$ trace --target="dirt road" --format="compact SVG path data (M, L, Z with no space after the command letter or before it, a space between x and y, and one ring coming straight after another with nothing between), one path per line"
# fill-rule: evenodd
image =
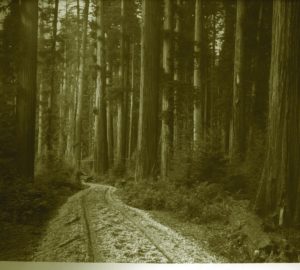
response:
M134 208L128 206L121 202L114 194L114 188L110 186L106 186L98 184L88 184L89 188L81 191L70 198L59 210L56 216L49 222L48 227L32 259L38 261L79 262L149 263L203 263L218 262L218 259L202 247L191 240L187 239L172 229L165 226L154 220L147 212Z

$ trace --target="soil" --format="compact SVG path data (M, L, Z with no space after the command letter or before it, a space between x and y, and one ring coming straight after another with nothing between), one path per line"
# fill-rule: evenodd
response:
M200 243L177 232L171 228L158 222L147 212L127 206L115 197L113 187L105 186L95 184L91 184L89 189L81 191L69 199L65 205L63 205L55 218L51 220L37 250L31 258L34 261L88 262L141 263L191 263L224 262L223 258L219 258L206 249L206 242Z
M161 211L146 211L128 206L121 201L116 195L114 187L90 183L87 188L70 197L59 209L46 225L23 225L1 222L0 239L0 259L4 261L31 261L86 262L141 263L204 263L237 262L274 262L291 261L296 262L300 259L296 249L291 252L291 247L286 244L286 230L280 233L274 232L265 232L262 221L248 209L247 201L232 201L232 211L227 223L215 222L197 224L187 220L173 212ZM299 231L287 231L290 239L299 239ZM267 247L272 250L266 251Z

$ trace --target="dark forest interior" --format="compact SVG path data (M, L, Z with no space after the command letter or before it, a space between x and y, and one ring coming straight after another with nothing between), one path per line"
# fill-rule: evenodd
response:
M163 224L183 233L185 228L197 241L199 237L198 228L206 232L207 248L229 262L300 262L300 23L300 1L296 0L42 0L2 0L0 4L0 228L0 260L30 260L49 223L69 198L89 188L86 183L106 185L116 187L118 196L127 204L150 212ZM97 260L90 256L89 261Z

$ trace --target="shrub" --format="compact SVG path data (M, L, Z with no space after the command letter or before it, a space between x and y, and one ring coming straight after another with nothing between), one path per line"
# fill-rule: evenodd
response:
M182 186L178 187L173 183L149 182L141 181L137 183L128 182L124 188L122 195L128 203L135 207L138 207L147 210L168 210L176 212L186 219L199 223L203 223L212 222L216 220L222 220L226 221L230 211L229 207L221 197L225 196L220 185L218 184L208 184L208 182L204 182L193 188L189 188Z
M55 208L56 208L58 204L62 203L66 197L81 189L81 186L72 182L71 179L72 171L68 168L62 165L59 167L52 171L47 170L36 177L34 183L15 178L9 183L2 183L0 190L0 219L10 222L13 222L25 224L35 224L45 221Z
M252 200L255 198L261 175L264 162L265 150L265 139L264 134L261 130L253 129L253 133L249 141L248 146L249 144L248 150L245 161L241 163L235 164L231 164L228 168L227 174L223 181L225 189L235 196L235 198L240 199L247 199Z
M182 150L175 155L171 163L170 179L179 185L184 185L190 187L204 181L213 182L219 182L225 176L227 172L228 162L222 153L218 151L209 151L205 150L197 151L191 154L190 152Z

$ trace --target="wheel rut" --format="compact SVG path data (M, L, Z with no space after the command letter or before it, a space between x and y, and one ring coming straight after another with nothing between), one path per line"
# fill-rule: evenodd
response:
M153 220L147 212L129 206L120 201L116 195L114 187L91 183L85 183L88 188L71 197L65 205L60 210L55 218L49 223L47 231L41 242L37 251L33 258L34 261L55 261L78 262L98 262L121 263L182 263L205 262L217 262L217 259L198 246L171 229Z
M124 217L126 219L149 240L162 255L166 258L168 263L173 263L174 261L170 254L160 246L154 236L150 235L147 231L147 229L137 223L131 215L128 210L123 207L120 203L113 199L113 188L109 187L108 186L105 193L105 197L108 204L109 205L113 208L120 212Z

